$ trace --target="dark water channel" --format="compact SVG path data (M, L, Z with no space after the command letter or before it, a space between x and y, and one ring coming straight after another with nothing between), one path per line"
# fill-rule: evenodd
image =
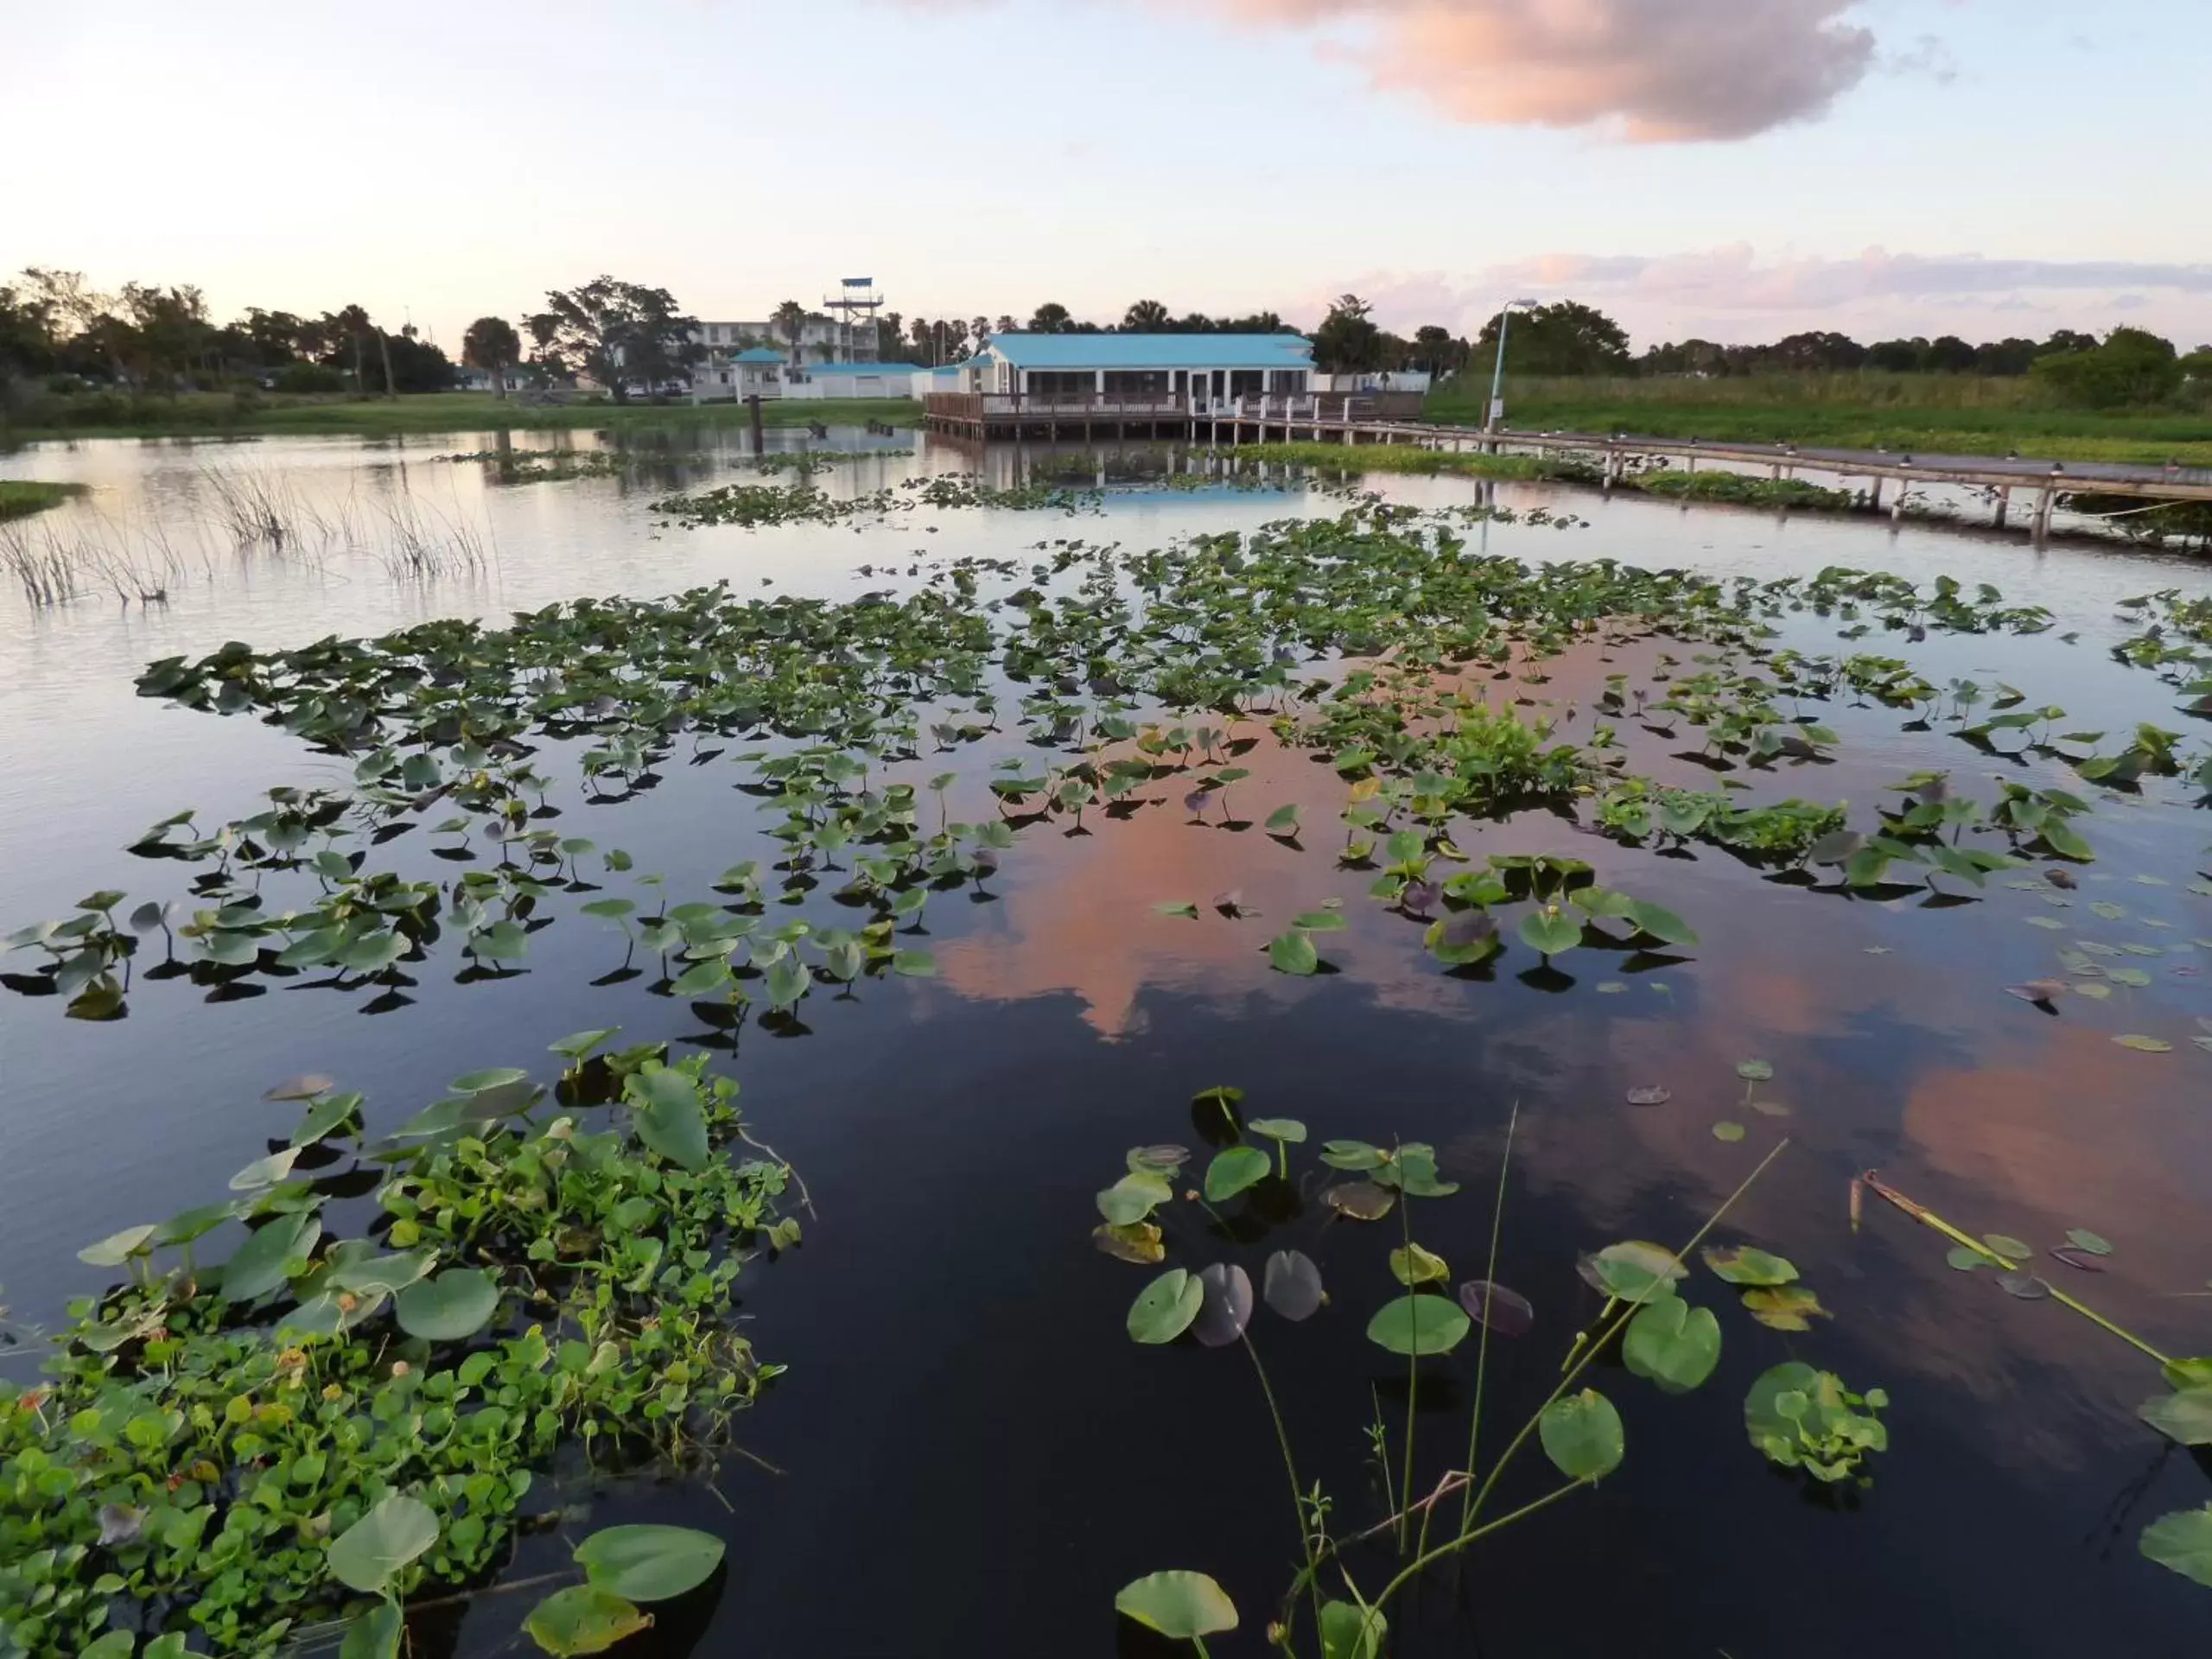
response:
M2212 898L2195 892L2212 824L2178 788L2103 798L2088 831L2100 851L2067 908L1995 878L1974 903L1873 902L1787 884L1707 846L1660 858L1529 813L1462 838L1471 853L1554 850L1689 918L1702 941L1664 963L1584 950L1551 973L1449 976L1333 856L1344 788L1327 768L1262 745L1237 791L1248 817L1304 802L1305 844L1186 821L1166 791L1128 821L1032 826L984 890L939 895L925 915L939 975L809 998L802 1033L747 1027L716 1060L739 1078L749 1125L807 1179L804 1243L741 1277L754 1347L790 1369L748 1416L717 1486L575 1482L591 1521L677 1520L728 1539L725 1576L664 1614L639 1649L793 1658L1166 1652L1111 1612L1121 1585L1167 1566L1204 1569L1236 1595L1244 1624L1211 1651L1255 1655L1297 1548L1273 1430L1242 1353L1130 1344L1122 1316L1148 1274L1095 1249L1093 1197L1139 1143L1201 1141L1191 1096L1219 1083L1326 1137L1429 1141L1463 1192L1420 1209L1421 1242L1478 1277L1507 1114L1519 1110L1498 1277L1535 1304L1535 1331L1491 1349L1490 1445L1539 1404L1599 1300L1575 1274L1576 1254L1626 1237L1680 1243L1784 1133L1793 1142L1720 1231L1789 1256L1834 1315L1802 1336L1762 1330L1723 1300L1720 1370L1694 1394L1668 1399L1606 1359L1590 1377L1623 1411L1629 1455L1603 1485L1505 1533L1397 1604L1395 1654L1773 1656L2196 1655L2212 1634L2212 1595L2137 1553L2145 1522L2212 1499L2207 1469L2135 1419L2157 1368L2086 1322L1945 1266L1943 1241L1878 1202L1852 1228L1847 1185L1866 1167L1962 1225L2052 1244L2079 1226L2113 1241L2108 1271L2064 1285L2176 1355L2211 1351L2212 1165L2212 1056L2187 1039L2212 1009ZM1008 555L1059 535L1140 546L1342 505L1299 491L1143 491L1110 497L1104 517L945 511L853 526L657 530L649 486L598 478L503 488L482 469L332 440L223 448L103 444L7 458L6 474L89 477L105 487L56 533L203 533L211 467L254 468L306 494L429 487L498 546L495 563L444 580L399 582L359 547L307 560L223 555L161 608L94 600L36 615L0 598L0 931L107 885L153 893L170 879L120 850L143 825L189 804L220 819L274 783L340 782L344 772L274 728L133 698L140 664L238 638L272 646L601 592L659 593L710 579L846 598L944 553ZM404 1007L365 1018L359 997L289 988L211 1005L186 982L137 986L121 1022L65 1021L53 1001L0 995L0 1300L35 1321L99 1281L73 1254L87 1240L204 1200L291 1121L260 1091L309 1070L369 1093L372 1126L409 1114L473 1066L536 1065L564 1033L619 1023L626 1039L714 1038L680 1001L598 979L622 957L615 934L565 915L512 976L465 985L434 955ZM2050 635L1928 639L1909 653L1929 679L1995 675L2090 728L2184 724L2168 688L2110 659L2117 597L2169 585L2212 590L2212 570L2138 553L1504 487L1498 499L1590 521L1486 527L1491 550L1776 575L1837 563L1986 581L2061 616ZM1403 1421L1405 1369L1361 1338L1396 1230L1330 1222L1310 1198L1259 1236L1224 1242L1179 1205L1169 1262L1261 1261L1287 1243L1319 1262L1332 1303L1306 1325L1255 1320L1300 1466L1355 1529L1384 1512L1363 1424ZM1891 1446L1866 1491L1810 1491L1746 1443L1740 1402L1754 1375L1793 1356L1889 1393ZM561 823L694 892L766 844L731 767L671 764L650 794L610 807L557 793ZM2080 788L2050 763L2016 767L1885 711L1832 705L1840 760L1759 779L1757 791L1872 805L1881 786L1920 768ZM2146 985L2049 1014L2003 994L2075 938L2155 943ZM1522 691L1586 736L1603 674L1649 665L1652 641L1607 663L1572 656ZM1263 947L1288 916L1335 898L1349 925L1320 941L1332 972L1301 981L1271 972ZM1473 1345L1423 1371L1420 1434L1433 1447L1464 1441ZM417 1628L417 1652L491 1653L514 1638L526 1594ZM861 490L972 460L932 450L844 465L825 487ZM1788 1116L1746 1115L1735 1065L1764 1057ZM1662 779L1711 787L1710 775L1647 736L1632 753ZM1376 486L1425 506L1471 500L1466 481L1395 479ZM963 762L952 816L982 817L984 754ZM1553 1484L1533 1452L1503 1493L1510 1506ZM1834 625L1802 619L1789 641L1837 651ZM544 1537L524 1544L517 1575L560 1564ZM719 480L727 455L674 467L676 482ZM2115 1046L2126 1032L2172 1039L2163 1055ZM1251 916L1224 918L1207 901L1231 888ZM1624 1103L1649 1083L1673 1091L1662 1108Z

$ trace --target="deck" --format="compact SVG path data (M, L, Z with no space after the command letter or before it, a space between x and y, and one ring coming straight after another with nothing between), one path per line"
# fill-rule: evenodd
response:
M2094 493L2158 502L2212 502L2212 468L1970 455L1734 443L1637 435L1521 431L1436 424L1421 420L1421 393L1378 392L1281 395L1224 399L1002 394L933 394L926 399L925 420L932 429L969 439L1173 438L1225 446L1279 441L1401 444L1441 449L1571 454L1599 465L1608 486L1633 464L1675 466L1694 473L1700 464L1763 472L1777 480L1808 475L1863 481L1864 505L1879 510L1888 493L1892 518L1902 516L1906 491L1914 485L1947 485L1987 493L1996 527L2006 525L2016 491L2024 497L2038 540L2048 534L2054 509L2062 494Z

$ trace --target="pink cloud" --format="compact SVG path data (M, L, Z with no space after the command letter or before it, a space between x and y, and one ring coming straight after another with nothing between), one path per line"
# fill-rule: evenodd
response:
M1866 75L1876 60L1872 32L1840 21L1853 0L1209 0L1216 8L1248 24L1321 29L1325 49L1359 62L1379 88L1414 92L1455 120L1473 123L1601 128L1637 143L1737 139L1820 113Z

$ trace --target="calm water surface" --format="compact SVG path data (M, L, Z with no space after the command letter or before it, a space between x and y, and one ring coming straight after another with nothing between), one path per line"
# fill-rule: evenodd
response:
M940 895L926 915L941 976L808 999L809 1035L746 1031L728 1055L755 1133L801 1167L818 1208L802 1247L745 1275L755 1347L791 1369L742 1426L760 1464L731 1459L719 1490L629 1484L592 1494L594 1521L657 1517L715 1528L730 1541L727 1582L670 1613L661 1649L790 1658L1154 1652L1110 1614L1118 1586L1166 1565L1208 1570L1237 1594L1246 1627L1213 1651L1251 1654L1296 1549L1271 1430L1241 1355L1131 1345L1122 1317L1145 1276L1091 1248L1092 1198L1135 1143L1193 1138L1189 1096L1220 1082L1327 1136L1429 1140L1470 1190L1422 1211L1424 1242L1478 1274L1506 1113L1521 1109L1500 1277L1535 1302L1536 1332L1493 1351L1496 1434L1543 1398L1570 1335L1597 1313L1574 1255L1624 1236L1681 1240L1783 1131L1794 1141L1726 1230L1789 1255L1835 1317L1799 1338L1762 1331L1727 1307L1720 1372L1680 1400L1624 1376L1593 1376L1626 1417L1629 1459L1601 1488L1516 1530L1402 1607L1402 1654L1757 1656L2196 1655L2212 1634L2212 1597L2136 1554L2144 1522L2212 1497L2204 1469L2133 1419L2156 1370L2082 1320L1944 1267L1942 1240L1877 1203L1853 1234L1845 1190L1868 1166L1961 1224L2050 1243L2083 1225L2119 1246L2107 1274L2065 1282L2171 1353L2212 1351L2211 1246L2212 1058L2184 1039L2212 1003L2212 899L2190 893L2212 824L2174 791L2101 805L2075 907L1993 884L1975 905L1855 901L1777 883L1712 849L1658 859L1530 814L1464 838L1471 851L1559 850L1691 918L1703 943L1663 969L1578 951L1563 976L1446 976L1313 832L1306 850L1148 810L1078 837L1029 829L985 896ZM240 639L266 648L594 594L658 594L702 582L847 598L959 553L1014 556L1057 536L1140 546L1342 506L1303 491L1117 493L1103 516L916 510L847 526L663 528L649 505L671 486L726 480L734 448L629 479L504 485L456 439L84 445L0 458L0 475L83 478L95 495L36 523L176 569L162 607L96 597L37 613L0 594L0 928L52 914L95 886L170 896L171 870L120 850L143 826L188 804L220 820L276 783L340 783L348 772L268 726L184 712L131 695L142 664ZM205 1199L292 1117L259 1092L295 1071L329 1071L391 1122L474 1065L533 1063L564 1033L619 1022L628 1038L710 1039L680 1002L592 981L620 961L620 939L570 917L535 938L526 974L463 986L435 954L407 1006L372 1018L349 996L289 989L210 1005L186 982L138 986L121 1023L67 1022L54 1002L0 994L0 1282L18 1317L48 1319L97 1278L73 1257L85 1241ZM1598 557L1767 577L1838 563L1991 582L2079 637L1935 639L1909 650L1929 678L1996 674L2090 728L2183 723L2166 688L2110 660L2115 598L2160 587L2212 591L2204 566L2109 550L1504 486L1498 501L1588 521L1469 531L1516 558ZM1304 1215L1243 1255L1292 1243L1319 1259L1336 1303L1309 1325L1256 1324L1302 1464L1353 1521L1381 1513L1360 1431L1373 1399L1402 1415L1403 1371L1358 1338L1366 1310L1392 1294L1376 1235ZM1869 1492L1818 1503L1751 1451L1739 1417L1750 1378L1793 1355L1890 1392L1892 1445ZM688 893L763 844L728 767L671 766L650 797L607 808L559 796L563 830L623 847ZM1923 766L2066 785L2060 768L1996 761L1882 711L1827 707L1844 759L1759 785L1871 808L1879 786ZM2074 937L2157 943L2150 986L2050 1016L2002 994ZM319 506L335 531L316 546L238 554L216 526L214 472ZM481 567L424 582L387 571L394 500L481 545ZM1324 942L1336 973L1299 982L1270 973L1260 947L1287 916L1334 897L1351 926ZM1252 817L1294 798L1330 825L1342 791L1324 767L1262 747L1240 791ZM817 481L839 493L976 465L970 453L925 443L922 453L847 461ZM1582 735L1603 674L1649 664L1649 645L1612 664L1567 658L1534 694ZM530 1597L489 1599L417 1641L473 1656L507 1642ZM1742 1112L1734 1064L1764 1056L1791 1112L1725 1146L1710 1126ZM1465 1400L1443 1366L1421 1386L1423 1436L1465 1436ZM1151 906L1235 888L1255 918L1169 919ZM1421 505L1471 500L1465 480L1389 480L1375 486ZM1637 760L1667 782L1711 783L1662 743ZM2119 1032L2167 1035L2171 1055L2117 1048ZM1644 1083L1672 1088L1668 1108L1623 1104ZM1838 651L1832 624L1807 621L1805 648ZM1187 1227L1179 1259L1219 1252ZM540 1540L516 1571L558 1563Z

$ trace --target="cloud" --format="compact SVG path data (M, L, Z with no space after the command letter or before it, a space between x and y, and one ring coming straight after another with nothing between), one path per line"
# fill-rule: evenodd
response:
M1870 29L1840 21L1854 0L1209 0L1215 8L1247 24L1319 29L1328 52L1359 62L1379 88L1414 92L1462 123L1599 128L1637 143L1738 139L1820 114L1874 67L1877 43Z
M1993 314L2029 312L2045 321L2038 327L2107 327L2120 311L2151 311L2161 330L2195 340L2212 333L2212 264L2003 258L1972 254L1898 254L1877 247L1847 257L1763 257L1748 243L1665 255L1545 253L1503 263L1471 274L1373 270L1337 281L1284 307L1287 315L1319 315L1336 294L1349 289L1368 299L1382 325L1399 330L1437 321L1462 333L1478 328L1507 294L1582 300L1613 313L1641 342L1692 333L1725 340L1762 339L1807 327L1885 333L2004 332Z

